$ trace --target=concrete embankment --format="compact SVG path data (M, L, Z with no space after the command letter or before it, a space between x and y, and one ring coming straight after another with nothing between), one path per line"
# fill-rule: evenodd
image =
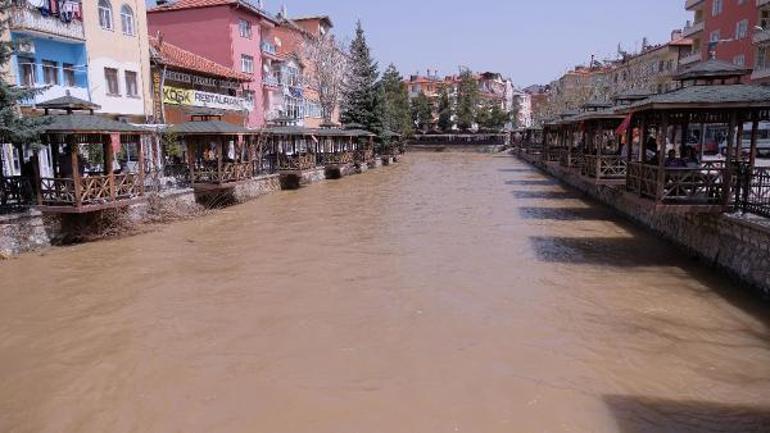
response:
M681 213L657 210L653 203L626 193L622 185L598 185L579 175L553 162L539 168L555 178L614 209L624 216L678 246L686 253L696 256L708 265L725 271L743 283L758 291L765 299L770 299L770 222L762 218L733 214L689 213Z

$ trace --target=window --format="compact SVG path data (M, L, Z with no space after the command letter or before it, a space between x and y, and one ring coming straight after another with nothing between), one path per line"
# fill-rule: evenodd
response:
M113 30L113 26L112 11L111 3L107 0L99 0L98 3L99 23L102 28L106 30Z
M62 67L64 80L64 85L71 87L76 87L75 69L73 64L63 63Z
M735 39L742 39L747 37L748 35L748 19L744 19L744 20L739 21L736 25Z
M285 105L286 117L293 119L300 119L304 118L304 101L299 98L290 97L286 97L285 101Z
M111 68L104 68L105 80L107 88L107 94L113 96L120 96L120 93L118 79L118 70Z
M125 73L126 95L130 97L138 97L137 77L137 73L132 71L126 71Z
M44 83L47 85L59 85L58 68L57 63L53 61L43 60L42 62Z
M712 43L716 43L720 41L721 37L720 31L718 30L714 30L716 31L711 32L710 37L710 42Z
M123 5L121 8L121 21L123 35L132 36L136 35L135 28L135 19L133 11L128 5Z
M723 9L723 0L714 0L712 6L712 16L716 16L722 13Z
M745 55L741 54L742 55L738 55L733 58L733 63L738 66L745 66Z
M243 97L246 101L248 107L253 107L254 105L254 92L250 90L244 90L242 94Z
M245 55L241 55L241 70L242 72L251 74L254 70L254 60L252 56Z
M35 61L33 58L23 57L18 57L17 59L19 71L19 77L21 86L34 87L36 82L35 65Z
M770 25L770 10L762 10L759 25L762 29L767 29Z
M252 30L251 23L248 21L244 19L240 19L239 22L239 28L240 36L243 38L251 39L252 37Z
M762 70L764 70L767 66L766 58L767 54L767 48L765 47L759 47L757 50L756 68Z

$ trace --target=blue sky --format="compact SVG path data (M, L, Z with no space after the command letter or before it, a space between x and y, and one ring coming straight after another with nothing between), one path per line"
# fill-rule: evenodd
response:
M672 29L683 26L688 17L682 0L447 0L442 1L398 0L336 0L325 2L314 0L287 0L286 4L290 16L323 13L332 17L337 35L350 38L357 19L361 19L374 54L383 69L393 61L405 76L419 71L424 74L426 69L438 69L440 75L455 73L460 64L478 71L497 71L509 76L519 85L550 82L572 66L588 62L592 53L601 58L615 54L619 42L627 51L638 47L645 36L653 43L667 41ZM264 0L268 11L277 12L284 2L276 0Z

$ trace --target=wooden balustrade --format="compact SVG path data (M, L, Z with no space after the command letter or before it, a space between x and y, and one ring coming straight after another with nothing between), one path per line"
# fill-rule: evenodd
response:
M286 155L280 154L278 160L278 170L288 170L292 171L299 170L307 170L314 169L316 166L315 154L309 153L299 155Z
M28 180L20 176L12 176L10 177L4 177L0 178L0 205L5 206L16 206L29 204L31 200L31 187Z
M717 205L724 203L725 182L727 171L723 164L715 163L707 163L695 168L661 168L653 165L637 163L630 163L628 167L628 172L626 186L628 190L646 198L652 199L659 203L666 204ZM664 170L661 177L660 170Z
M125 201L139 197L144 194L144 185L142 185L141 176L136 173L123 173L123 174L87 176L79 179L79 184L73 178L42 178L40 184L40 196L42 205L56 207L81 207L109 205L121 201Z
M370 162L374 160L374 149L359 149L354 152L354 161L359 164L366 163Z
M627 160L623 157L619 155L584 155L584 162L581 173L585 176L599 180L608 180L625 179L628 165Z
M351 152L343 151L344 152L332 153L325 153L319 154L319 165L342 165L349 164L353 163L353 155Z

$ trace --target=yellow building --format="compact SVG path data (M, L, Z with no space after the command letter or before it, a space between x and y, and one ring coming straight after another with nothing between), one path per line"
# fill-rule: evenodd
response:
M88 65L89 88L91 101L101 106L100 112L112 115L123 116L135 122L144 122L146 116L152 112L152 108L149 78L150 74L150 64L145 0L90 0L82 3Z

